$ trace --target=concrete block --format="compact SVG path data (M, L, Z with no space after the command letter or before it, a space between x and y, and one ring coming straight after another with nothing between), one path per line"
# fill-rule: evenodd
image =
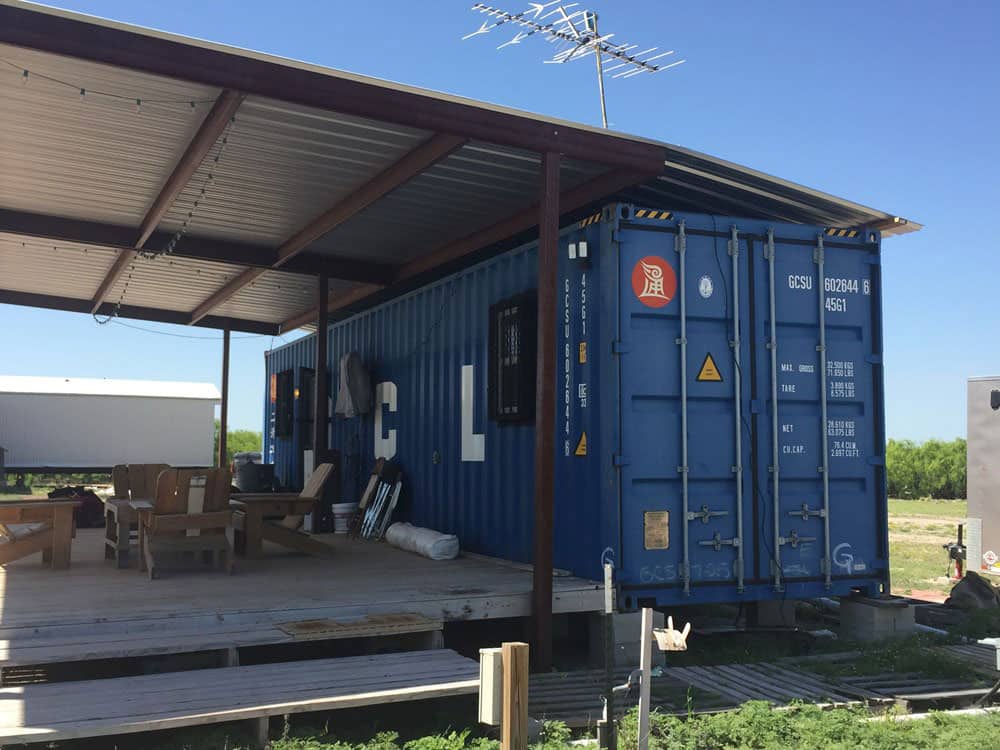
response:
M915 631L914 609L905 600L896 598L877 599L857 598L845 598L840 600L840 623L839 634L841 638L865 641L875 641L897 636L907 635Z
M639 666L640 652L641 612L613 613L614 627L614 642L615 666L634 668ZM589 652L591 665L596 669L604 665L604 614L592 614L589 623ZM654 647L652 654L652 664L662 666L666 663L665 654ZM653 611L653 628L665 628L665 617L662 613Z
M792 600L762 601L750 603L748 606L755 608L755 620L752 624L758 627L767 628L794 628L796 624L796 609L797 601Z

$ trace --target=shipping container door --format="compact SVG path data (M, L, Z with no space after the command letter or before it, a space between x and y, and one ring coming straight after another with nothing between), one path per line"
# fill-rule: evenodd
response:
M624 588L659 589L658 600L683 600L695 586L712 592L710 598L733 599L741 593L754 546L749 517L750 456L749 407L748 265L745 242L738 238L736 255L731 254L728 226L691 235L673 223L660 226L623 223L620 239L618 354L621 396L621 451L616 460L620 466L622 529L620 576Z
M757 338L777 345L758 349L759 388L766 403L758 416L760 456L758 474L763 542L758 574L779 591L800 583L821 581L841 593L863 579L880 579L885 566L885 503L882 467L884 446L881 398L880 313L877 245L858 238L833 239L813 228L781 226L762 236L763 252L755 254L758 290Z

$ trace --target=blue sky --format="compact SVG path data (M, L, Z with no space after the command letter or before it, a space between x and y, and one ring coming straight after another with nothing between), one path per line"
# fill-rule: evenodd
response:
M632 43L674 47L689 63L660 75L607 83L611 127L700 150L921 222L924 231L884 242L885 343L888 435L895 437L948 438L965 434L965 378L1000 373L997 259L1000 254L1000 72L995 39L1000 23L1000 3L903 1L767 2L692 0L633 2L593 1L603 28ZM156 2L109 0L60 0L61 7L599 125L595 78L591 64L541 65L548 48L538 41L496 52L503 37L485 36L461 43L460 37L480 24L466 0L356 2L215 0ZM128 320L100 327L88 316L3 306L4 373L218 381L221 352L218 333ZM260 429L263 386L263 354L273 339L233 334L231 425Z

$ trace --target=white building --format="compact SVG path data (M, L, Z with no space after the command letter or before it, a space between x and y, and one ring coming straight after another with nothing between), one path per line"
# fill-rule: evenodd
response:
M211 466L213 460L214 414L221 395L214 384L206 383L21 376L0 376L0 447L5 450L4 462L7 468L27 471L51 468L95 469L130 463L165 463L174 466Z

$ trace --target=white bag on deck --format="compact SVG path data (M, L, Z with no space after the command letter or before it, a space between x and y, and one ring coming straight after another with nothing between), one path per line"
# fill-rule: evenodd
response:
M457 558L460 550L459 540L457 536L444 534L435 530L414 526L407 522L398 522L391 525L385 535L385 540L391 545L404 550L414 552L433 560L445 560Z

